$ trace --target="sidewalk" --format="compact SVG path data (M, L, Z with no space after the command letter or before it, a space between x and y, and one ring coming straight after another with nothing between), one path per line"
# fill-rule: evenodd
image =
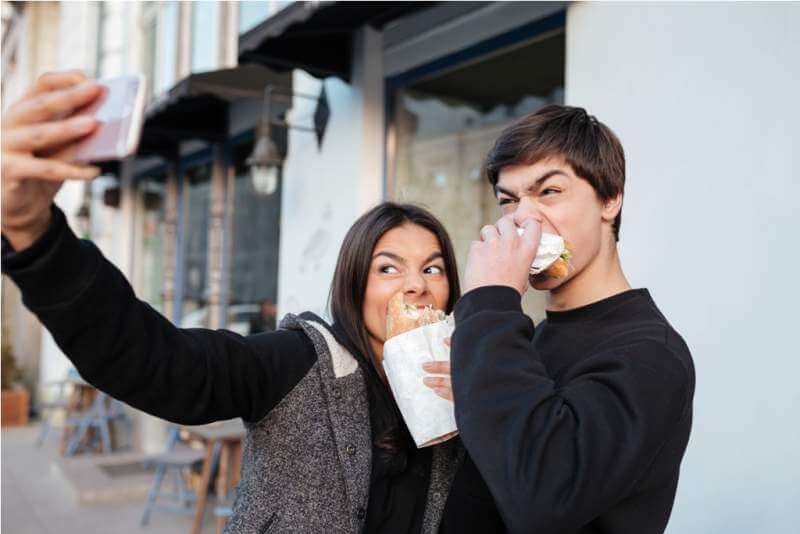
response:
M27 427L2 429L0 445L2 449L2 485L1 489L2 513L0 531L16 534L84 534L104 533L125 534L189 534L192 522L192 517L154 510L147 527L140 527L139 522L144 508L145 496L152 477L149 473L130 469L136 455L113 455L103 458L98 456L63 459L59 456L55 437L38 449L35 445L39 425L32 425ZM215 525L211 506L207 506L203 534L215 533ZM99 465L120 467L100 469Z

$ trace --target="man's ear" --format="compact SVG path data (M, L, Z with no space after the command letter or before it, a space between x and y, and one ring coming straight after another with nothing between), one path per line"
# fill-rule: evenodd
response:
M610 198L603 203L602 216L603 220L613 222L619 213L622 207L623 199L623 193L619 193L614 197Z

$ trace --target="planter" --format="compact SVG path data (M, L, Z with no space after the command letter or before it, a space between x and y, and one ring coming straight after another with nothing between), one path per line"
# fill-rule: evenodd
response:
M27 425L28 421L29 403L29 395L27 390L23 388L15 388L11 389L3 389L1 401L2 405L2 419L0 419L0 426L22 426Z

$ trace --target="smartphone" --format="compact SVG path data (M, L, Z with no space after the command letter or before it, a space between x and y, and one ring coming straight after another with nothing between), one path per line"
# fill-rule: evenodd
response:
M100 123L95 132L78 144L72 154L74 161L81 163L99 162L124 159L134 154L137 150L142 129L146 94L145 77L140 74L97 80L103 89L101 95L87 107L77 111L74 115L89 115L95 117Z

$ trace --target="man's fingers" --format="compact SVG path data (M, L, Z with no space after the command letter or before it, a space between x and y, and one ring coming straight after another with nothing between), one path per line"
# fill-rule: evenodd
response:
M521 237L524 243L532 248L537 248L541 240L542 228L541 223L535 219L529 218L523 222L523 230Z
M10 129L3 137L2 142L4 149L27 152L39 152L59 147L88 135L95 129L98 123L94 118L87 116L81 116L65 120L37 124Z
M103 89L100 85L88 81L66 89L47 92L23 100L9 109L4 118L4 127L38 123L60 118L88 105L98 97Z
M67 70L69 71L49 72L44 74L39 77L36 82L26 94L23 98L27 99L46 92L68 88L79 84L89 79L84 73L78 70Z
M510 240L514 240L518 237L517 228L514 222L512 213L511 214L501 217L497 222L496 225L499 234L502 239Z
M486 242L495 240L499 239L499 235L496 227L492 225L487 225L481 228L480 234L482 241Z
M2 169L4 179L38 179L50 181L77 180L91 180L100 174L100 168L93 166L75 165L52 159L45 159L15 154L4 155Z

